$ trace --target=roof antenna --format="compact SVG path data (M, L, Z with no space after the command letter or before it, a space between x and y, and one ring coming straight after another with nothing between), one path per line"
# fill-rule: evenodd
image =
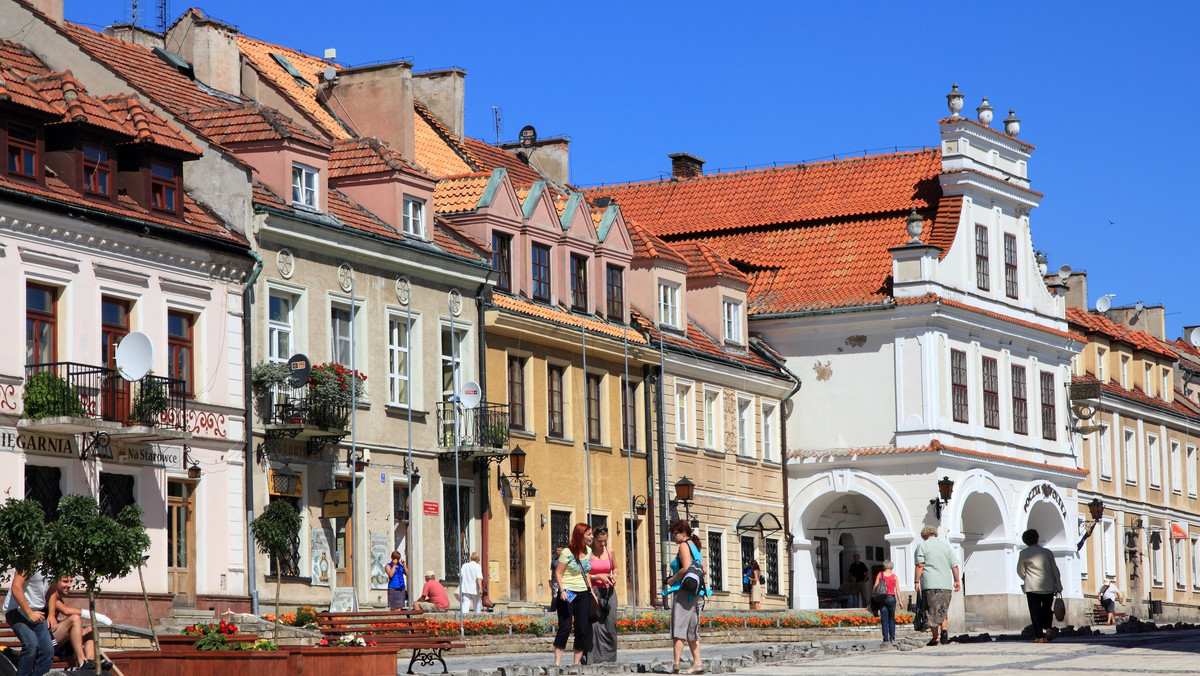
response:
M501 119L502 109L497 106L493 106L494 124L495 129L496 145L500 145Z
M158 28L160 33L165 36L168 28L168 0L157 0Z

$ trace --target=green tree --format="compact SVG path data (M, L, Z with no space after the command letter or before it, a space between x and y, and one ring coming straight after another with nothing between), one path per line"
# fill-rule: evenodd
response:
M54 577L71 576L81 578L86 589L97 656L100 657L100 635L95 626L95 599L101 590L102 583L126 576L142 563L144 553L149 549L150 541L142 521L142 509L135 505L128 505L113 519L102 513L96 499L81 495L66 495L59 502L59 518L47 527L43 550L43 568ZM100 659L96 659L96 675L101 675Z
M302 523L300 515L290 503L282 500L277 500L268 504L264 512L249 524L258 551L275 560L277 575L277 590L275 604L275 619L273 633L273 641L278 644L278 633L280 609L279 604L282 573L282 556L291 551L292 542L297 537Z
M35 500L8 498L0 509L0 579L8 582L10 568L28 575L42 567L42 552L45 539L46 527L45 517L42 505Z

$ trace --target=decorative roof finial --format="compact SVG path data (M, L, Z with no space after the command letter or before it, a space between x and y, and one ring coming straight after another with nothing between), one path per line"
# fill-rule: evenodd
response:
M946 95L948 107L953 117L959 117L959 114L963 107L963 96L958 89L957 83L954 83L951 92Z
M911 236L910 244L917 244L921 243L920 236L923 230L923 220L916 207L914 206L911 211L906 220L906 225L907 233Z
M1018 136L1020 131L1020 119L1015 116L1015 109L1010 109L1009 116L1004 121L1005 129L1005 133L1014 137Z
M977 118L980 123L986 126L990 125L993 119L993 107L989 104L986 96L983 96L981 105L976 109L977 113Z

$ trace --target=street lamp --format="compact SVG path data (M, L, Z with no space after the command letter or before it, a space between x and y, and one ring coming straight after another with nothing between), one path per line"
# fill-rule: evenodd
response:
M525 468L527 453L518 445L509 453L510 466L513 476L507 476L499 471L497 477L498 491L508 489L513 491L515 497L525 497L529 498L536 497L537 491L531 479L525 477Z
M939 496L929 501L934 507L936 517L940 522L943 507L951 500L954 483L948 476L944 476L938 483Z
M676 500L684 506L686 518L693 528L698 527L698 520L692 519L690 512L690 506L693 501L695 484L685 476L674 484L676 492Z
M190 447L184 444L183 449L183 466L186 467L188 479L199 480L202 474L202 471L198 464L190 456Z
M1092 534L1096 526L1102 518L1105 506L1103 502L1098 497L1092 499L1087 505L1091 519L1087 524L1080 524L1080 528L1082 537L1077 545L1077 551L1081 550L1085 542Z
M648 501L646 496L640 495L633 496L633 506L635 511L638 516L643 516L647 514L648 508Z

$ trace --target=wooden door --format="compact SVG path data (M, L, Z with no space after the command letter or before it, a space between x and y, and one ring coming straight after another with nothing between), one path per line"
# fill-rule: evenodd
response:
M641 521L625 519L625 560L624 569L619 571L619 576L624 577L626 584L627 599L631 605L637 604L638 597L649 597L648 590L651 581L646 577L646 571L638 569L638 545L639 536L638 531ZM635 582L636 575L636 596L634 587Z
M352 574L354 562L353 529L352 519L348 518L335 519L336 526L335 537L336 569L335 584L340 587L352 587ZM350 489L349 481L338 480L336 488Z
M168 591L176 596L176 605L192 605L195 601L195 580L191 571L195 568L193 501L194 484L190 482L168 480L167 528L168 546L167 559Z
M115 355L118 344L129 332L129 302L103 296L102 301L102 333L101 338L102 364L112 370L112 377L108 378L102 393L102 418L106 420L128 421L130 401L130 384L116 373Z
M525 520L526 510L521 508L512 508L509 521L509 600L523 601L527 599L526 594Z

